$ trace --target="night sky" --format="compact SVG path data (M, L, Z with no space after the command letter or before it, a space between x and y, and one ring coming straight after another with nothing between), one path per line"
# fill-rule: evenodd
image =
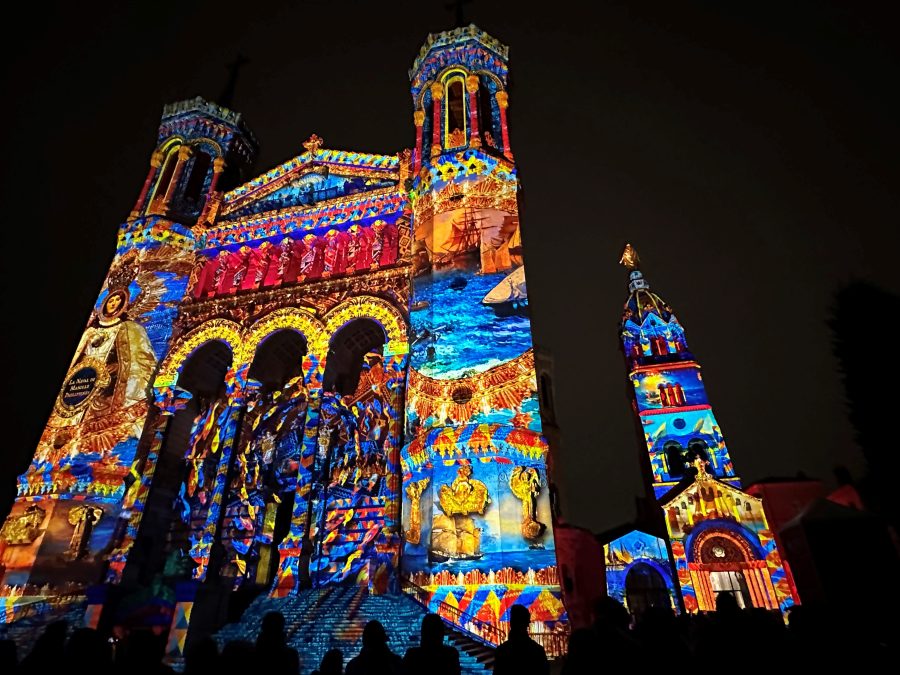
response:
M521 2L479 1L466 6L467 18L510 46L510 134L523 185L521 209L535 342L555 353L558 415L564 436L560 475L565 518L599 531L634 516L634 496L643 490L617 325L627 293L627 272L616 263L626 240L637 246L650 285L672 305L703 368L707 390L738 470L747 481L802 472L831 482L833 465L843 462L858 475L863 465L846 414L827 321L835 289L857 277L899 292L898 242L897 12L883 3L798 2L780 3L548 2L544 15ZM415 143L407 71L428 33L451 28L454 18L443 2L182 2L26 4L4 40L2 193L4 253L3 405L5 410L0 515L6 515L16 476L27 466L113 256L116 233L141 189L164 103L200 96L216 99L226 82L226 65L240 51L250 59L237 85L234 103L261 141L257 174L304 151L300 143L315 131L329 148L392 153ZM896 337L881 331L897 318L873 316L861 329L872 333L873 385L882 385L878 359L889 365ZM885 408L886 430L894 423L891 400Z

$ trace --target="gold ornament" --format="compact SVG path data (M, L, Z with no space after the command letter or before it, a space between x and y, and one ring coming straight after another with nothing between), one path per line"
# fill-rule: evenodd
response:
M491 502L486 485L482 482L471 478L473 471L470 465L461 465L457 472L457 476L450 485L442 485L439 492L439 500L441 508L448 516L457 515L467 515L471 513L483 514L486 506Z
M541 489L541 481L538 471L532 467L516 466L510 476L509 483L511 490L516 497L522 501L523 513L523 519L521 525L521 532L525 538L533 540L539 537L546 529L546 525L536 520L537 499Z
M420 502L421 496L427 487L430 479L426 478L421 480L411 483L406 487L405 491L410 500L410 528L406 533L406 538L407 542L414 545L418 545L421 540L421 507Z
M15 517L10 515L0 530L0 540L4 540L8 546L32 544L41 533L40 526L46 514L45 510L36 505L29 505L21 515Z
M635 270L639 268L640 260L637 251L630 243L626 243L626 244L621 257L619 263L623 265L630 270Z

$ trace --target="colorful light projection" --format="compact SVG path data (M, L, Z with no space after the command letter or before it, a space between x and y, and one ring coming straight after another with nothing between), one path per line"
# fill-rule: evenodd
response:
M791 586L786 574L772 533L768 526L761 500L716 480L706 472L704 463L699 459L695 461L696 479L691 485L662 505L685 608L689 612L715 610L715 597L720 593L731 593L742 607L760 607L785 611L794 604Z
M558 583L547 471L547 444L541 433L522 242L516 197L517 181L506 130L505 50L472 26L431 37L412 74L417 141L412 189L413 217L410 373L406 404L407 445L402 453L404 551L401 564L405 578L426 592L438 612L443 601L472 618L503 627L514 601L535 605L531 616L551 630L567 619ZM479 64L494 63L485 72Z
M699 367L688 350L683 331L670 306L651 290L639 269L638 253L628 243L620 261L629 271L629 294L620 326L623 349L634 389L637 412L648 448L651 484L664 513L685 611L714 610L717 593L732 593L740 605L785 610L795 602L773 536L767 524L760 500L742 492L720 429L706 398Z
M115 258L66 376L30 466L19 479L19 495L2 529L6 545L2 555L3 585L60 587L97 581L114 534L121 525L122 503L131 490L138 443L149 408L145 395L153 372L171 334L171 325L159 317L171 316L187 285L191 257L180 249L150 240Z
M604 551L607 591L608 595L622 603L636 617L650 607L664 607L679 612L679 605L674 575L665 540L638 530L633 530L603 545Z
M739 480L734 474L734 470L722 433L710 407L706 406L698 409L684 409L673 412L663 411L639 415L648 450L653 477L655 497L659 498L685 477L694 458L699 457L710 462L711 473L739 487Z
M655 497L659 499L685 478L694 459L698 457L709 463L709 470L717 477L735 486L740 487L723 435L706 396L701 370L688 349L684 331L671 308L662 298L653 292L637 267L639 260L637 252L627 244L620 262L630 270L629 295L620 325L620 336L634 391L636 407L647 447Z

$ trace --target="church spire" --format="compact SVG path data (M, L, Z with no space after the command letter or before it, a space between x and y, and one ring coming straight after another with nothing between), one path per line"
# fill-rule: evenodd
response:
M629 290L632 294L639 290L645 290L649 291L649 286L639 269L640 259L637 251L630 243L626 243L621 257L619 262L630 271L629 278Z
M249 59L245 55L238 53L234 61L228 64L227 68L229 72L228 78L218 99L217 103L221 106L230 109L232 108L238 75L241 67L249 63Z

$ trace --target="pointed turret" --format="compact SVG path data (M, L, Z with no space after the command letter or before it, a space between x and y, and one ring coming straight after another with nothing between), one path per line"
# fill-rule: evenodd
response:
M633 406L642 443L646 450L641 463L649 483L648 497L657 500L668 531L671 552L685 610L690 612L715 610L717 594L726 589L741 606L786 610L793 602L793 592L759 499L742 492L721 430L706 395L700 366L687 348L684 332L671 307L652 290L639 268L640 260L635 248L627 243L619 262L629 270L629 294L619 328L630 381L633 386Z
M684 332L672 309L660 296L653 292L639 268L639 257L635 248L627 243L619 262L629 270L628 298L625 304L620 329L623 348L630 367L652 363L690 360L694 358L688 350Z

